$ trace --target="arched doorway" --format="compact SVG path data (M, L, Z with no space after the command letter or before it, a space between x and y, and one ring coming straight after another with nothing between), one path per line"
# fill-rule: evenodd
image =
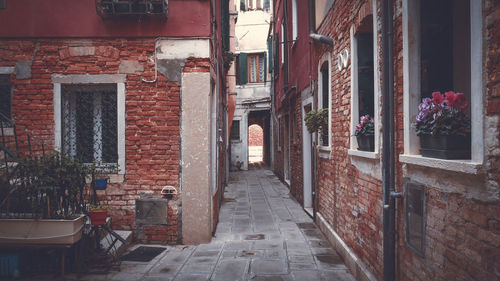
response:
M262 162L263 160L264 133L263 129L260 125L254 124L249 126L248 133L248 145L249 159L249 163L253 163Z

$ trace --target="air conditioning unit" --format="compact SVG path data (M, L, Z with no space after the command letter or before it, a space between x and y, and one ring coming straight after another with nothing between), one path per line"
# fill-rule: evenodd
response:
M168 14L168 0L95 0L96 10L98 15L102 17L112 16L129 15L158 15L166 17Z

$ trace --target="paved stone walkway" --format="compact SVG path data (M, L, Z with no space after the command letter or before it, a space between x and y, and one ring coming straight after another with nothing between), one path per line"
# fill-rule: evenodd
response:
M82 276L79 280L173 280L177 281L186 280L192 281L203 280L228 281L244 280L275 281L354 280L339 257L300 205L291 198L287 189L270 170L259 169L232 173L229 184L224 195L225 199L220 214L220 219L215 236L211 243L197 246L185 246L165 247L168 249L148 263L132 262L122 262L120 271L100 276Z

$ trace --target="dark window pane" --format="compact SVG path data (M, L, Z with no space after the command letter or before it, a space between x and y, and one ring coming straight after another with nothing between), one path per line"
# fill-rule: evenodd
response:
M10 75L0 75L0 113L6 117L7 118L11 119L11 86ZM0 118L0 120L6 121L8 120L2 120L5 118Z
M105 163L118 163L117 138L117 97L115 93L105 92L102 96L102 151L102 161Z
M231 140L240 140L240 121L238 120L233 120L232 122L230 136L231 134Z
M93 113L94 109L93 104L93 94L90 92L80 92L76 94L76 140L76 157L85 163L89 163L94 161L94 138Z
M329 84L328 67L321 69L322 81L322 103L321 108L330 110L329 107L329 90L330 86ZM324 146L328 146L329 144L328 130L323 131L325 132L321 132L321 137L323 147Z
M453 29L452 22L453 4L453 0L443 0L439 1L421 0L421 76L422 74L421 93L422 97L430 97L432 92L437 91L447 91L453 89Z
M359 102L359 116L369 115L373 117L374 115L374 83L373 60L373 33L364 33L357 36L358 56L358 80Z

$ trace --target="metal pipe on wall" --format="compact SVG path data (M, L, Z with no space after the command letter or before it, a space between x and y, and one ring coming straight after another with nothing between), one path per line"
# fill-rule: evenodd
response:
M382 68L382 102L383 138L382 161L383 204L383 276L385 281L391 281L396 280L395 225L395 199L401 197L400 193L395 192L395 160L394 137L394 95L393 44L393 0L382 0Z

